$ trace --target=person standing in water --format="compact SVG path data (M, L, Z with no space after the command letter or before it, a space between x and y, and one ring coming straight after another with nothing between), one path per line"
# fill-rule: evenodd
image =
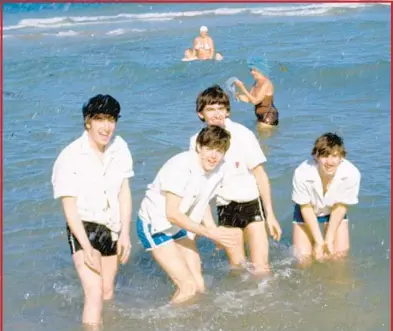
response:
M247 90L243 82L235 79L234 84L240 89L241 93L237 94L237 99L247 103L251 103L255 105L255 114L259 123L263 127L271 128L279 125L279 113L277 109L274 105L274 85L268 77L269 73L269 67L266 60L261 57L248 57L247 63L249 70L255 81L255 82L250 91Z
M240 124L230 120L230 99L220 86L214 85L201 92L196 101L196 111L198 118L208 126L217 125L223 127L231 133L231 143L225 158L224 179L218 191L216 201L219 226L224 226L237 231L242 239L236 247L224 247L230 264L234 268L243 268L247 265L246 250L246 244L248 244L250 255L250 261L252 265L251 272L256 275L263 275L270 272L268 230L273 239L280 241L282 231L273 209L270 182L263 165L266 159L257 139L252 131ZM197 144L197 133L190 138L190 150L195 151Z
M345 257L349 249L349 230L347 214L348 206L357 204L361 177L359 170L349 161L345 159L346 155L343 139L334 133L326 133L316 139L311 154L313 159L304 161L296 168L293 178L293 184L292 199L295 204L293 219L293 245L296 257L303 263L309 263L313 255L316 260L335 257ZM323 224L324 230L322 235L319 224Z
M55 199L60 197L67 224L67 235L74 264L84 290L84 303L82 323L91 326L95 329L102 324L102 313L103 301L112 299L114 292L114 284L119 262L125 264L129 258L131 250L130 231L131 211L132 207L129 180L134 174L132 157L127 144L120 136L113 137L120 112L120 104L112 96L99 94L89 100L82 108L85 130L83 135L71 143L60 154L53 165L52 182Z
M201 26L200 29L200 36L196 37L194 40L193 45L194 55L200 60L204 60L213 59L215 54L215 49L213 40L208 34L208 28L205 26Z
M195 235L206 237L225 247L235 246L240 239L238 234L233 230L215 226L210 209L209 202L214 197L223 177L223 158L230 145L230 134L223 128L216 126L212 126L202 130L196 138L196 150L183 152L172 157L162 166L153 182L149 185L139 211L136 224L139 238L146 251L150 251L154 259L170 277L177 288L170 303L180 303L188 300L193 297L199 292L204 292L205 286L202 274L200 255L196 246Z

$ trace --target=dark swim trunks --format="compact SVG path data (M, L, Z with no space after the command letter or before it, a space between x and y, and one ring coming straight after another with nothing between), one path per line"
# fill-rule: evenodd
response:
M218 217L218 222L220 226L237 227L242 229L247 227L251 223L256 222L260 222L265 221L265 215L262 202L260 198L253 200L248 202L242 203L235 202L233 201L227 205L217 207Z
M91 222L82 221L88 238L93 248L99 251L102 256L112 256L117 254L117 241L113 241L111 235L111 230L103 225ZM67 226L67 236L71 251L72 256L76 252L83 249L76 238L72 233L68 225Z

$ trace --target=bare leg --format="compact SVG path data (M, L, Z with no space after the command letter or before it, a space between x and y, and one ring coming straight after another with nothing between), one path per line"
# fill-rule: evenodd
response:
M101 274L102 278L103 296L103 300L112 300L114 293L114 287L115 279L118 269L118 255L112 256L103 256L101 259Z
M102 324L102 307L103 303L102 288L102 279L100 275L93 271L85 265L84 258L83 250L80 250L73 254L73 261L79 277L81 281L84 292L84 305L82 319L82 323L89 325L96 326ZM97 251L96 251L97 257L101 254Z
M225 251L228 257L229 262L232 268L237 269L242 268L244 265L246 261L246 255L244 245L244 237L243 230L239 228L230 228L232 229L239 232L241 239L238 246L229 248L225 248Z
M195 241L188 238L184 238L175 242L177 246L181 252L186 262L188 267L194 278L197 287L197 291L201 293L205 292L205 285L202 273L201 261L199 253L197 249Z
M270 272L269 259L269 245L265 222L252 222L246 227L245 231L246 239L248 243L250 252L250 259L253 266L252 274L260 275L265 274Z
M180 303L188 300L195 296L197 290L197 286L193 276L182 253L175 242L170 242L152 250L152 256L172 280L177 287L177 289L171 300L172 303Z
M345 258L348 254L349 248L350 248L349 227L348 221L342 221L337 229L334 239L333 246L334 251L333 256L334 260L335 259ZM326 223L325 228L325 233L328 225Z
M310 265L312 261L312 257L313 241L312 236L308 227L306 224L293 223L293 245L295 256L299 261L301 267Z

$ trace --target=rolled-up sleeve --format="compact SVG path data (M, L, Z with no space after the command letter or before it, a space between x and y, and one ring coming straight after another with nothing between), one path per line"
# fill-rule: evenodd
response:
M292 201L297 204L302 205L307 204L311 202L311 197L308 191L306 182L303 176L299 172L297 168L294 173L292 183L293 188L292 193Z
M248 169L252 170L253 169L259 165L265 162L266 162L266 158L262 150L259 142L255 136L252 132L249 132L247 136L246 135L247 139L242 147L243 147L243 151Z
M61 154L55 162L53 169L51 181L52 181L53 191L53 195L55 199L66 196L77 196L78 190L78 186L77 175L73 165L75 161L71 158L66 155Z
M184 197L185 193L185 189L187 185L188 179L189 179L188 170L181 167L177 167L172 163L172 167L168 166L163 173L161 177L160 185L161 191L170 192L180 197Z

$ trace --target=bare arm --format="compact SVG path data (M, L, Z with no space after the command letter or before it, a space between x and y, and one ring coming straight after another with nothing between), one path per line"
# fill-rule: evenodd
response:
M185 214L180 211L179 208L182 198L172 193L167 191L165 192L166 204L166 215L169 221L173 224L188 231L189 231L201 236L208 236L208 232L206 227L198 224L194 222Z
M255 97L251 94L252 89L249 93L244 85L244 83L238 80L236 84L238 87L247 98L248 102L250 102L255 105L260 104L258 103L262 102L266 95L268 95L269 90L273 93L272 87L272 83L270 81L265 83L260 89Z
M275 240L279 241L281 237L282 231L274 213L271 195L271 191L270 182L267 174L262 164L260 164L253 168L252 171L256 179L257 184L259 192L263 202L264 210L266 214L266 219L269 230L270 233Z
M212 38L209 38L209 45L211 49L210 50L211 54L210 52L210 59L213 59L215 54L215 49L214 42Z
M312 236L316 244L320 246L324 244L322 233L319 226L318 221L312 206L310 205L312 204L304 204L306 205L301 205L300 208L301 214L305 222L309 228Z
M118 197L119 201L120 216L120 220L122 225L120 234L117 245L117 253L120 258L120 263L125 264L129 257L131 252L130 229L131 218L132 208L132 203L131 190L129 184L129 179L125 178L122 183Z
M212 210L210 204L207 207L202 221L204 225L208 228L213 228L217 227L216 223L215 222L212 214Z
M209 227L195 223L184 213L180 212L179 207L182 198L168 191L165 192L166 204L166 215L169 221L173 224L179 227L196 234L202 236L209 238L217 243L226 247L232 247L238 244L240 239L238 232L231 229L222 228L216 227Z
M262 198L265 212L267 216L271 216L270 215L274 216L273 205L272 207L271 191L270 182L267 174L262 164L257 165L252 171L256 179L258 189Z
M328 242L328 241L332 242L334 239L337 230L343 220L345 215L347 211L347 205L338 203L333 206L329 219L329 221L327 229L325 236L325 241Z
M122 224L122 228L121 233L123 233L127 235L129 235L130 231L130 226L132 210L132 200L131 191L128 178L125 178L122 183L118 197L119 201L120 211L120 220Z
M192 47L193 52L193 56L197 57L197 49L196 47L198 42L196 37L193 42L193 49Z

